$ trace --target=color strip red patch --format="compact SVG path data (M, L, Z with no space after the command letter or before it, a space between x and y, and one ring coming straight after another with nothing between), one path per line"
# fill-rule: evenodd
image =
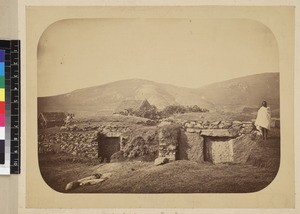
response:
M5 114L5 102L0 102L0 114Z

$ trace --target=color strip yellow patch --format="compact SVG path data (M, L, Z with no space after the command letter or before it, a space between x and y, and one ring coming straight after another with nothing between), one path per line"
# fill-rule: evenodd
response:
M0 101L5 101L5 89L4 88L0 88Z

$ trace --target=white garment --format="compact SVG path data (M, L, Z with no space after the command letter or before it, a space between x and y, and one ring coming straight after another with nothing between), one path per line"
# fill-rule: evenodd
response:
M259 126L263 128L265 128L269 130L270 130L271 118L271 114L270 109L271 108L267 107L262 106L258 111L257 118L255 124L255 126Z

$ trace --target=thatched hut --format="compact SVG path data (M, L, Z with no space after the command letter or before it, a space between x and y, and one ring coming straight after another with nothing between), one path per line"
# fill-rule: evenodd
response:
M146 100L126 100L122 101L116 109L115 108L114 114L123 114L127 115L131 113L136 111L143 110L151 109L151 107L150 103Z
M58 127L63 126L67 117L67 115L63 112L43 112L45 113L40 113L38 117L38 122L39 128L46 128L58 126Z

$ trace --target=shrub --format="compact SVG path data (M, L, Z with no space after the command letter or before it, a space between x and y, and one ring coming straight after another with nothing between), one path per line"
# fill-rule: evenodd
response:
M161 117L165 118L175 114L181 114L191 112L208 112L209 110L204 108L200 108L200 107L196 105L190 106L185 106L187 107L180 105L172 105L165 107L160 113Z
M162 111L159 111L155 105L151 105L151 107L149 108L140 109L136 111L132 109L127 109L122 112L119 113L126 116L128 116L128 115L146 118L153 120L157 120L162 118L166 118L171 116L175 114L181 114L191 112L207 112L210 110L203 108L198 107L200 106L195 105L191 106L173 105L166 106Z
M168 117L175 114L182 114L186 112L186 108L184 106L178 105L172 105L165 107L160 113L160 115L163 117Z
M146 118L154 120L155 119L159 119L159 113L156 106L152 105L151 104L151 108L141 109L137 111L135 111L134 110L133 115L140 117Z

